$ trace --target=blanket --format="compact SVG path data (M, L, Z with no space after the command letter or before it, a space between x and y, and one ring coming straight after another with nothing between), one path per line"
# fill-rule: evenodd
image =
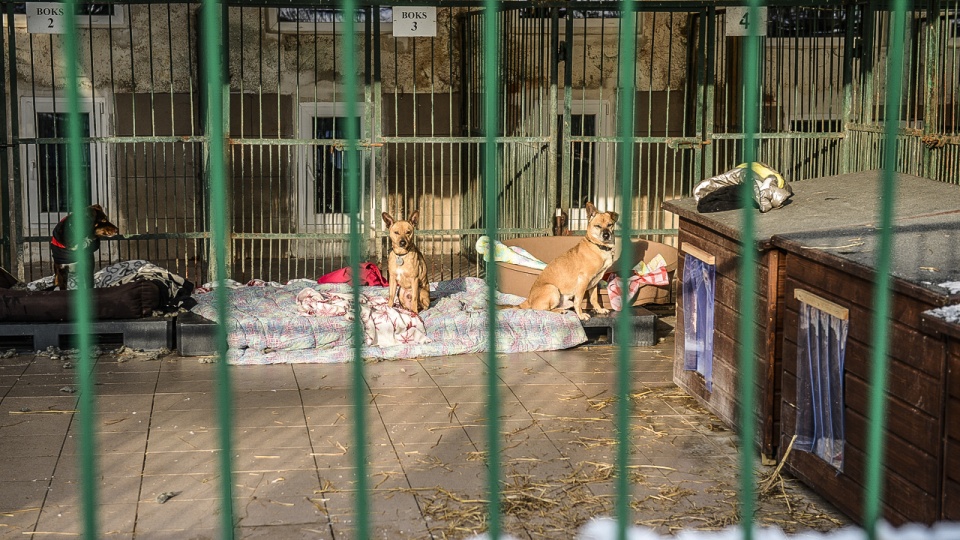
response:
M180 308L190 308L193 304L190 297L194 287L193 283L166 269L144 260L127 260L115 263L105 267L93 274L94 288L98 289L103 288L115 287L123 284L141 281L150 281L157 285L161 295L159 309L163 311L173 312ZM46 291L52 289L54 276L50 275L25 284L18 284L18 288L22 288L29 291ZM77 289L75 274L71 274L68 279L68 289Z
M229 317L227 321L228 362L236 364L309 363L347 362L353 359L352 322L347 315L349 303L342 303L343 314L320 314L329 307L318 306L310 300L325 298L333 304L352 298L352 291L347 284L318 284L311 280L295 280L285 284L257 281L245 285L228 281ZM403 339L395 333L384 338L370 334L371 326L365 324L363 357L384 359L441 356L484 352L487 348L487 287L483 280L468 277L434 283L431 288L431 307L418 315L426 338ZM578 318L571 312L561 314L534 310L507 309L499 311L497 325L497 351L504 353L556 350L573 347L586 341L586 336ZM192 311L210 320L217 321L215 298L210 285L196 288L193 296L197 304ZM372 314L380 301L370 299L387 297L387 287L360 287L361 303L367 302ZM497 293L496 303L514 305L523 301L520 297ZM390 319L392 325L403 318ZM398 309L384 306L388 311Z
M504 262L522 266L525 266L539 270L543 270L547 265L519 246L508 246L498 241L494 241L494 260L498 262ZM490 239L486 236L481 236L477 241L475 246L478 253L485 256L490 248Z
M405 309L389 306L386 296L374 296L360 293L359 297L361 321L365 339L364 344L368 346L374 345L382 347L410 343L422 343L429 342L424 329L423 321L415 314ZM297 311L302 315L310 315L323 317L340 316L350 321L354 320L353 295L349 294L318 291L311 288L304 288L297 296Z

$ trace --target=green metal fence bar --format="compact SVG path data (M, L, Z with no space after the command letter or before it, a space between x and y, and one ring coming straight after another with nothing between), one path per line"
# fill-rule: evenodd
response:
M499 168L497 164L498 148L496 138L498 131L499 75L499 44L497 0L484 0L483 29L483 61L482 70L484 95L483 100L483 128L485 140L483 150L483 161L484 167L481 178L484 190L483 198L484 217L487 235L492 246L497 241ZM488 513L488 539L499 540L501 527L500 486L500 441L498 363L496 352L496 333L498 314L496 306L497 274L492 248L484 256L488 300L487 333L487 415Z
M224 83L222 13L221 4L216 0L202 0L201 8L203 80L204 104L207 112L205 120L208 139L207 167L212 241L208 246L214 253L214 268L216 287L216 309L218 321L216 332L216 345L218 359L216 385L218 423L220 432L220 454L221 522L222 538L233 539L234 533L232 478L231 408L232 403L227 356L227 330L228 312L226 278L228 274L226 252L227 238L226 197L226 155L224 125Z
M887 381L889 340L887 330L891 299L890 288L890 275L892 248L892 223L895 199L895 182L900 105L902 88L904 40L907 4L906 0L895 0L891 18L891 29L887 62L884 147L882 181L878 235L878 248L875 265L876 278L873 296L872 331L872 346L867 435L867 457L864 488L866 493L864 505L864 525L869 539L874 540L877 536L876 524L881 514L880 507L883 495L882 473L881 468L884 457L883 433L886 421L885 396Z
M87 257L82 249L78 249L76 264L77 289L74 293L72 313L77 330L75 344L78 349L79 416L81 445L79 460L84 536L90 539L99 538L97 519L98 506L96 444L94 426L95 417L94 370L92 354L92 315L93 311L92 282L92 257ZM75 17L66 17L67 21L65 37L66 63L65 69L68 112L67 128L68 132L67 165L68 171L69 207L75 219L79 218L79 225L68 229L70 246L85 246L86 233L92 225L92 218L86 211L90 197L89 187L85 185L82 163L81 123L79 109L78 41ZM76 0L67 0L64 4L64 11L69 14L76 12Z
M346 173L347 207L349 215L349 256L352 279L352 300L353 318L351 332L353 339L352 382L352 397L354 413L354 434L355 448L353 452L356 469L356 496L354 501L356 518L356 537L360 539L370 538L368 514L367 452L365 435L366 423L366 398L363 368L362 348L364 344L362 321L360 311L360 272L361 248L359 204L360 194L359 125L353 120L358 118L356 101L357 93L357 71L356 18L353 14L357 12L357 0L343 0L341 6L344 17L340 49L344 84L346 127Z
M626 255L632 250L632 218L634 171L633 149L636 63L636 15L633 10L631 0L622 0L620 15L620 51L618 75L620 89L618 109L619 159L618 167L621 184L620 212L621 254L618 271L624 292L632 271L632 258ZM617 413L616 488L615 512L617 524L617 540L625 540L630 519L628 462L629 458L630 389L629 372L631 351L627 344L628 340L621 340L617 350ZM630 336L632 331L631 310L629 304L625 299L628 295L624 294L622 308L617 320L617 331L620 336Z
M740 403L740 519L744 540L752 540L753 534L755 504L754 481L754 443L756 430L755 407L755 312L757 293L757 255L755 237L753 181L744 181L741 186L742 208L741 236L744 245L741 251L741 286L739 294L740 317L738 323L738 334L740 346L738 361ZM763 23L759 17L760 0L749 0L746 24L748 31L743 49L743 62L744 68L742 102L744 134L743 151L743 160L750 168L756 159L756 137L759 127L759 94L760 74L758 25Z

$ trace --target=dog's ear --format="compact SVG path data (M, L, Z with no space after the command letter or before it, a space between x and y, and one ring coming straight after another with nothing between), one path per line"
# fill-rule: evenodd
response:
M103 209L101 205L97 204L94 204L89 207L97 211L102 212L103 212Z
M416 210L408 217L407 221L408 221L415 227L417 227L418 223L419 216L419 212L420 211Z
M599 213L597 209L592 202L585 202L585 208L587 212L587 216L588 220L592 219L597 213Z
M619 218L619 214L615 212L609 212L609 216L610 215L612 220L614 223L617 222L618 218Z
M391 227L395 221L393 217L388 213L387 212L383 212L382 214L382 218L388 227Z

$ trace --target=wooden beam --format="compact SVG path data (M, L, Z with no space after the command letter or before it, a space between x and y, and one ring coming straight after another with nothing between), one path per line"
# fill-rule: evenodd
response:
M688 243L681 244L681 251L690 255L710 265L715 265L715 256L710 254L707 252Z
M829 314L841 320L847 320L849 317L849 310L846 308L807 291L797 288L794 292L794 298L821 311Z

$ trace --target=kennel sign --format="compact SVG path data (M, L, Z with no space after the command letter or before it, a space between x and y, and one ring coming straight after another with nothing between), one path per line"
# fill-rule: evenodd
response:
M435 6L428 7L393 7L393 33L394 37L435 37L437 34L437 28L436 23L437 19Z
M767 7L758 7L756 20L751 20L750 8L746 7L726 7L726 19L725 30L727 36L748 36L750 32L751 26L756 26L757 36L765 36L767 27Z
M29 33L48 34L62 34L66 32L66 20L65 15L66 11L64 3L39 3L27 2L26 7L27 30Z

